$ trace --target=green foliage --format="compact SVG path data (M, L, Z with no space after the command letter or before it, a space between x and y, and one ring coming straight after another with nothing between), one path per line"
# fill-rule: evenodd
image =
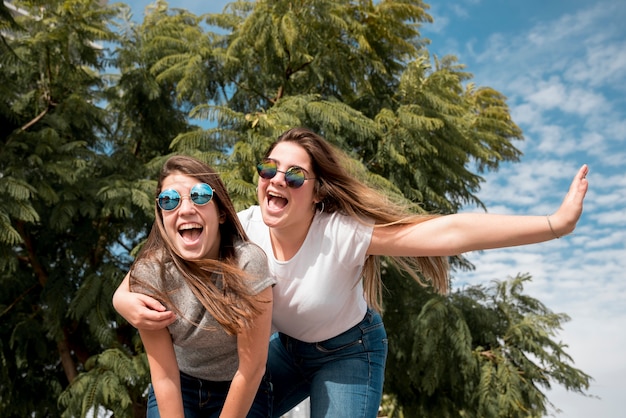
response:
M206 59L207 54L184 49L188 61L207 62L205 70L224 83L223 90L229 94L217 104L190 100L193 116L217 122L221 128L239 132L252 130L269 139L274 138L287 128L296 125L309 126L349 152L372 172L386 178L399 187L405 197L429 210L444 213L454 213L465 204L481 204L475 195L483 179L472 170L497 169L502 161L516 161L521 153L510 142L522 137L521 131L511 120L504 96L487 87L464 86L472 77L454 57L434 58L432 63L424 45L428 42L419 37L419 25L431 20L423 3L387 1L378 3L339 1L314 2L260 1L252 8L245 2L231 3L224 14L208 16L207 21L230 32L225 35L207 34L206 39L215 40L211 61ZM208 137L195 132L179 136L173 145L181 152L202 148L202 144L233 146L226 135L207 131ZM186 73L176 85L178 97L192 98ZM161 62L177 60L179 51L164 50ZM171 73L158 66L158 78ZM251 148L257 159L263 149ZM219 74L213 73L214 58L218 64Z
M135 331L113 325L120 322L111 305L111 296L129 265L131 251L144 237L152 218L154 183L148 180L146 162L167 150L175 129L177 133L188 129L182 111L174 108L166 90L159 90L154 99L159 113L147 114L141 127L168 127L157 134L145 128L135 137L134 108L122 112L122 105L140 103L136 96L144 91L142 81L134 85L125 77L123 86L107 84L106 68L110 61L104 48L118 37L108 26L118 10L92 1L15 2L17 6L29 13L15 17L18 30L5 40L12 55L2 57L2 88L8 89L0 109L2 123L0 155L0 192L5 198L0 203L0 283L4 290L0 297L0 316L2 323L0 390L0 416L61 416L57 399L69 383L77 380L90 358L111 347L124 347L137 355L139 349L131 344ZM96 390L115 394L119 392L108 377L100 380ZM140 402L146 383L144 379L134 403ZM115 111L106 111L98 105L106 100ZM143 154L138 145L142 141L150 145ZM99 395L94 398L99 402L111 398Z
M528 275L521 275L512 279L494 283L490 286L472 286L446 297L433 295L426 289L401 277L393 277L388 282L387 306L384 317L389 337L390 355L387 364L385 391L393 394L405 417L435 416L440 417L542 417L552 409L543 390L551 388L551 382L556 382L568 388L581 392L589 386L590 376L572 366L573 361L564 351L565 345L554 340L563 323L569 319L567 315L553 313L539 301L523 293L523 284L531 279Z
M523 135L510 116L505 97L491 88L472 84L472 77L454 57L430 57L419 27L433 20L421 0L350 1L346 0L233 1L222 13L198 16L159 0L149 7L143 23L133 23L127 6L86 0L12 1L28 14L13 15L0 3L0 195L0 321L0 416L91 416L104 408L119 416L144 416L148 369L137 332L112 310L111 298L153 222L155 177L165 159L174 152L193 155L214 166L221 174L239 210L256 203L256 163L270 143L286 129L300 124L314 129L350 155L349 169L362 179L421 210L452 214L466 204L482 205L476 196L484 170L497 170L501 162L518 160L520 153L513 143ZM554 341L554 331L566 317L550 313L537 301L522 294L522 278L489 289L471 288L442 299L387 270L384 277L390 291L385 319L391 338L385 401L389 416L491 416L502 410L509 416L535 416L545 410L547 399L537 388L556 382L575 392L586 388L590 377L571 367L563 345ZM456 267L472 267L462 258L457 258Z
M143 394L150 379L148 362L145 355L130 356L118 349L110 349L92 357L85 363L85 372L75 379L69 387L59 398L59 403L64 411L61 417L83 417L90 416L97 417L99 408L105 408L113 413L114 417L132 417L145 416L145 405Z

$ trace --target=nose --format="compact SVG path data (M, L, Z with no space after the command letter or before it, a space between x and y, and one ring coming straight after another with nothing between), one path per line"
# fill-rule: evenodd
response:
M286 177L286 171L276 170L276 175L271 179L269 180L273 183L276 183L281 184L284 188L286 185L286 180L285 175ZM279 175L279 173L281 174L283 175Z
M190 197L191 196L182 196L179 208L178 207L179 212L191 212L195 209L195 205L192 201Z

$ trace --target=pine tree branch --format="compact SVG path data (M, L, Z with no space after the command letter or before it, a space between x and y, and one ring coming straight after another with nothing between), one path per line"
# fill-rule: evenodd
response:
M23 132L25 131L36 123L40 120L48 113L50 107L46 107L42 112L33 119L20 128L20 131Z
M29 288L25 291L19 296L9 305L0 314L0 318L10 311L11 309L29 293L40 283L35 283Z
M35 274L38 279L39 284L44 288L48 279L48 275L43 266L39 262L37 256L37 252L33 245L30 235L26 233L23 222L18 222L16 226L24 242L27 252L29 261Z
M78 374L68 346L67 337L63 336L65 337L57 342L57 346L62 365L65 372L67 378L70 383L76 378Z

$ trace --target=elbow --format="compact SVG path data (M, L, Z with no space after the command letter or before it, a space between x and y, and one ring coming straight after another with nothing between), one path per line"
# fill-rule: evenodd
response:
M266 362L260 362L262 363L256 365L251 372L251 378L256 382L261 382L262 379L266 372Z
M244 368L243 369L240 367L237 373L246 379L244 381L251 382L255 385L260 384L261 381L266 372L266 362L256 362L253 364L251 364Z
M118 302L119 298L118 293L119 290L116 290L113 295L111 301L112 305L117 312L119 312L118 306Z

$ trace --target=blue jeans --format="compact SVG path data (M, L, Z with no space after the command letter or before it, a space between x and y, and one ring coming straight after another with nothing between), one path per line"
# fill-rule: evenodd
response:
M314 343L305 343L281 333L274 334L270 341L268 368L274 391L273 417L279 417L310 396L311 418L376 418L381 401L388 342L381 315L369 309L363 320L352 328L337 336L325 341Z
M223 408L230 385L231 381L221 382L214 382L196 378L181 372L181 390L182 394L185 418L217 418ZM247 417L252 418L267 418L272 416L272 407L273 395L272 386L266 374L261 382L259 389ZM147 412L147 418L160 418L156 399L152 385L150 385L148 397Z

